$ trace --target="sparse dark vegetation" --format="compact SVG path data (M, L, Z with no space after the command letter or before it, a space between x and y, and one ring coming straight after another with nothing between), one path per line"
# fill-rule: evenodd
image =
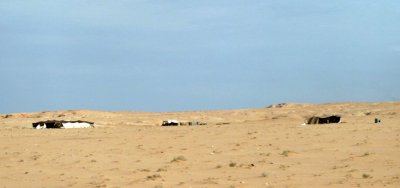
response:
M183 156L176 156L178 157L174 157L171 162L177 162L186 161L187 159Z
M261 177L268 177L268 173L264 172L261 174Z
M365 172L362 176L362 178L367 179L372 178L372 176L368 174L365 174Z
M167 171L167 169L163 167L164 168L160 168L156 171L158 172L162 172Z
M294 152L289 150L285 150L280 154L286 157L288 157L290 153L294 153Z
M365 157L370 155L372 153L366 152L364 154L359 157Z
M161 175L159 174L152 174L154 175L150 175L146 177L146 178L150 180L154 180L158 178L161 178Z

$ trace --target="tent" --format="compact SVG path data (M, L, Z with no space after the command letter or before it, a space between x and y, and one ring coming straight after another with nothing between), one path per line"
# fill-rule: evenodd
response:
M180 124L181 123L177 120L166 120L168 121L163 121L162 126L179 126Z
M167 120L162 122L162 126L179 126L183 125L185 126L189 125L190 126L203 125L207 125L207 123L205 122L189 121L191 122L185 121L171 120Z
M77 120L79 121L74 121L56 120L49 120L45 121L41 121L33 123L32 124L35 129L55 128L89 128L94 127L94 122L85 121Z
M308 118L307 123L308 124L325 124L336 123L340 123L340 121L341 117L336 115L332 115L334 116L323 116L321 117L315 116Z

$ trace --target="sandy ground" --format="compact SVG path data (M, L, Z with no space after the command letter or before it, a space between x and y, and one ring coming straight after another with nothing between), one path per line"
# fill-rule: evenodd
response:
M305 104L287 104L270 108L217 111L208 111L169 113L118 112L105 112L84 110L9 114L0 115L0 187L186 187L400 187L400 102L386 102L384 103L340 103L315 105ZM31 122L50 119L79 120L94 121L96 128L82 129L58 129L36 130L31 128ZM301 125L306 117L326 114L340 114L344 123L325 125ZM204 121L209 122L207 126L160 127L160 123L166 119ZM382 118L382 123L374 124L374 118Z

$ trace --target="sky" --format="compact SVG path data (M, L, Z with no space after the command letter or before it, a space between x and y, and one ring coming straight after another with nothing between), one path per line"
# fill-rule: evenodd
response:
M311 0L212 0L190 1L176 0L172 1L158 0L34 0L28 1L0 0L0 113L5 113L81 109L120 111L180 111L255 108L283 102L321 103L357 101L400 101L400 0L323 0L319 1Z

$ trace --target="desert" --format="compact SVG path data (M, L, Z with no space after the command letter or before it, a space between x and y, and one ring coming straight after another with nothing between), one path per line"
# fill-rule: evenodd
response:
M400 102L354 102L318 104L285 103L262 108L230 110L175 112L114 112L83 110L74 110L5 114L0 115L0 144L1 152L0 181L2 187L177 187L400 187ZM32 129L32 123L49 119L70 120L82 120L95 122L95 128L75 129ZM341 123L314 125L303 124L308 116L334 114L342 116ZM161 121L171 118L175 119L208 122L203 126L179 126L161 127ZM374 118L379 118L381 122L375 123Z
M400 188L400 28L400 0L343 0L331 1L301 0L263 0L243 1L239 0L165 1L133 0L115 1L71 0L67 1L35 0L28 1L0 0L0 188L216 188L318 188L377 187Z

